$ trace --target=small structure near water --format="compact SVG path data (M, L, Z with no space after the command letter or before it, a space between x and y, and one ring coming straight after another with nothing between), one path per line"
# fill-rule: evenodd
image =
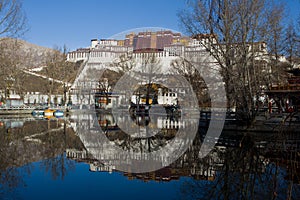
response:
M268 107L270 113L272 113L274 109L273 110L274 107L278 108L278 112L286 112L290 113L300 111L300 68L294 68L288 71L287 71L290 75L287 79L287 83L276 84L272 85L270 90L266 91L266 93L270 99Z

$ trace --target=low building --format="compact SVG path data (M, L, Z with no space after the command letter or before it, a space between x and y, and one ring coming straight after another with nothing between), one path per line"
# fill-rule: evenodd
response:
M287 83L277 84L273 84L270 89L266 92L270 100L268 106L269 112L274 112L274 107L278 108L279 113L280 112L296 112L300 110L300 68L294 68L288 71L290 75L287 79Z
M19 107L24 105L23 97L22 99L20 96L21 95L12 94L7 98L6 99L6 107Z
M158 94L158 100L157 98L158 104L165 105L177 105L178 103L178 98L177 93L171 90L162 91L164 90L160 88L159 87Z

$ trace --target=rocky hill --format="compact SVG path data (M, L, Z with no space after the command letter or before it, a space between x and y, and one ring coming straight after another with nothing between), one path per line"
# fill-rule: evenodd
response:
M14 56L14 58L18 58L21 62L18 63L18 67L23 68L34 68L39 67L45 65L45 64L47 60L47 56L54 52L55 50L50 48L39 46L28 42L23 40L11 38L0 38L0 49L1 53L3 53L10 54Z
M4 91L9 87L17 93L30 92L35 92L48 93L50 84L52 93L61 93L63 88L62 84L54 83L49 83L49 79L44 77L48 77L59 81L70 82L74 80L81 63L72 63L66 62L65 56L61 52L57 50L36 45L23 40L8 38L0 38L0 93ZM13 83L8 83L7 79L13 80Z

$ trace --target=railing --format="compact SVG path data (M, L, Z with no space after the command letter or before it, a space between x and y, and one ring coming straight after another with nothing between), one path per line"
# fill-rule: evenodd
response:
M35 109L35 107L25 106L14 107L10 106L12 107L0 107L0 110L31 110Z
M300 92L300 84L288 84L284 85L273 85L271 86L271 90L276 90L274 91L278 90L276 91L281 90L292 90L294 91L299 90Z

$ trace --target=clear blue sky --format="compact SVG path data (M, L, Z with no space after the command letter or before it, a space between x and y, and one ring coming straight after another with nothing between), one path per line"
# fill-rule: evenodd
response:
M92 38L107 38L115 34L131 29L141 27L162 27L179 31L179 23L177 15L178 11L185 6L185 0L24 0L23 4L28 20L29 30L24 39L35 44L49 47L66 45L71 50L89 45Z
M178 11L185 7L186 0L23 0L23 5L28 19L29 29L24 38L26 40L30 42L41 46L52 47L57 46L62 47L64 44L71 50L82 47L86 47L90 44L90 40L94 38L107 38L113 35L130 29L142 27L162 27L179 31L184 31L181 27L177 15ZM300 11L300 0L287 0L290 13L294 16L299 16Z

